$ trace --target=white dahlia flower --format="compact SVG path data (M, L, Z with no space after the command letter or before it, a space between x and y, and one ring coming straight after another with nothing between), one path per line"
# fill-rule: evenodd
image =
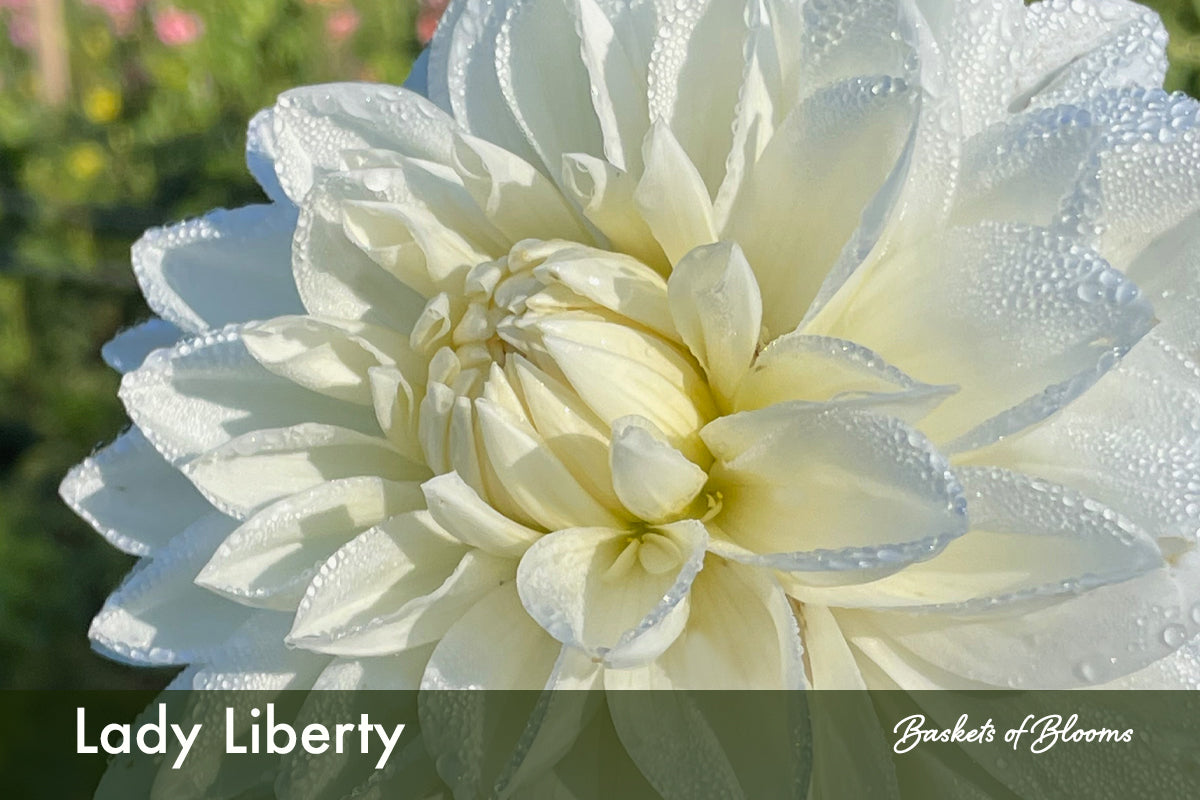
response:
M178 687L740 688L1194 686L1200 671L1191 641L1200 629L1200 162L1200 105L1162 90L1165 35L1155 15L1125 0L677 0L463 0L453 3L409 88L345 83L289 91L250 124L248 163L272 201L148 232L133 250L134 271L158 319L122 334L105 348L134 428L71 472L62 495L114 545L144 558L95 619L90 635L98 649L134 663L187 665Z

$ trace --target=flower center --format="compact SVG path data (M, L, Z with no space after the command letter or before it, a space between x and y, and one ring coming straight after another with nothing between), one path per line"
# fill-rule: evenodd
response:
M457 471L486 501L522 522L551 530L571 526L657 524L673 516L647 487L622 486L621 472L653 475L655 467L637 459L662 459L675 473L669 503L691 503L699 487L692 485L712 461L697 433L717 412L702 368L679 339L668 307L666 283L655 270L628 256L561 241L521 241L503 258L478 264L464 272L460 291L439 294L428 301L410 337L415 350L429 360L426 395L420 410L420 437L429 465L437 472ZM545 485L525 485L534 480L562 484L569 495L577 487L592 503L563 504L569 513L530 507L520 499L545 493Z

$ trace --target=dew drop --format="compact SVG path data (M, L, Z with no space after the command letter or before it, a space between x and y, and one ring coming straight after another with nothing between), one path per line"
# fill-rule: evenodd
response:
M1162 636L1163 641L1168 647L1176 648L1182 645L1186 639L1186 631L1182 625L1176 624L1170 624L1163 629Z

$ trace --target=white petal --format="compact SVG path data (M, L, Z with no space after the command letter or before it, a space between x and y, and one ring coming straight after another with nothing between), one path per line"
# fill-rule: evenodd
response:
M561 645L541 628L526 612L517 593L515 582L505 582L485 595L445 633L435 649L422 681L421 690L499 689L540 690L545 686L561 650Z
M368 372L371 368L400 362L411 374L417 371L417 356L411 352L407 337L386 329L367 325L324 320L312 317L282 317L247 326L242 330L242 339L252 356L270 371L306 388L337 399L362 405L372 405Z
M1154 88L1161 86L1167 67L1165 30L1157 14L1137 3L1114 0L1083 4L1062 0L1052 0L1027 8L1024 21L1024 40L1020 49L1013 54L1017 91L1012 103L1012 108L1020 108L1023 103L1047 107L1109 89L1138 85Z
M546 240L559 238L571 241L586 242L592 238L554 184L535 168L511 153L485 140L461 135L456 139L454 150L454 165L464 184L495 227L514 243L532 237Z
M1087 167L1072 198L1065 204L1064 223L1082 234L1098 238L1096 246L1114 266L1125 270L1154 240L1176 228L1192 229L1200 201L1200 184L1195 180L1194 166L1200 158L1200 103L1191 97L1159 91L1124 92L1098 98L1092 111L1112 127L1109 145ZM1155 276L1155 268L1138 272L1138 278Z
M915 380L889 364L873 352L852 342L827 337L813 336L794 332L773 340L755 359L753 367L740 383L732 405L737 411L753 410L788 401L837 402L860 401L865 405L914 423L954 391L957 387L928 385Z
M275 143L275 169L281 186L295 203L300 204L310 189L327 173L341 168L343 152L371 148L385 148L413 157L428 159L444 164L449 164L451 137L457 127L453 120L420 95L394 86L353 83L343 83L303 87L281 94L271 113Z
M798 626L782 589L762 570L709 556L689 592L690 611L686 627L671 648L650 665L628 670L608 670L605 675L605 688L674 689L700 690L713 689L800 689L806 687L802 646Z
M638 538L624 531L601 528L580 528L558 531L541 538L523 555L517 573L517 588L528 613L557 640L603 659L608 666L619 669L646 663L660 655L676 639L687 620L687 593L703 562L707 534L701 522L687 521L651 529Z
M811 680L813 688L821 690L862 690L868 688L857 666L853 655L839 627L836 619L827 607L807 601L803 606L804 636L806 654L811 671Z
M657 121L650 129L643 144L643 156L646 167L632 198L641 216L658 242L670 263L675 263L693 247L714 242L717 237L711 198L700 174L667 125Z
M267 371L248 353L237 329L233 328L185 341L171 349L152 352L140 368L123 376L119 395L130 416L153 445L174 464L229 442L234 437L254 430L314 421L368 431L376 427L371 414L363 409L313 393Z
M827 404L788 403L719 419L705 428L701 435L719 461L711 472L710 490L723 498L722 510L713 520L741 550L728 550L729 557L779 569L833 571L828 580L842 580L838 572L882 568L899 569L902 565L930 557L967 529L962 491L943 458L922 435L899 421L856 408Z
M132 428L107 447L75 466L61 484L59 492L65 502L114 546L123 551L140 556L149 554L165 546L175 535L212 510L209 504L182 475L158 454L137 428Z
M629 41L628 26L622 26L620 19L610 20L604 13L616 11L610 4L604 9L594 0L579 0L572 5L581 44L581 57L589 78L591 99L602 134L605 159L611 164L627 171L641 170L640 145L649 123L646 95L647 81L646 62L640 59L636 41ZM641 32L650 26L642 25Z
M808 94L834 83L867 75L903 75L907 73L906 62L913 54L912 40L916 35L901 3L896 0L835 0L794 12L788 0L779 0L769 4L783 63L787 63L789 53L795 64L791 71L797 74L784 84L793 86L792 92L784 91L784 97L795 96L796 90ZM796 31L800 25L788 16L803 16L802 30ZM788 30L798 33L793 41L783 37Z
M916 378L933 383L956 383L961 389L931 412L920 425L934 440L956 449L977 446L1041 420L1085 390L1149 329L1153 311L1137 288L1095 253L1049 231L1021 226L983 224L944 231L924 244L901 251L839 292L805 330L850 339L871 349Z
M348 429L313 423L305 423L287 428L258 430L238 437L190 462L182 468L185 474L215 506L243 520L258 509L283 497L310 489L326 481L358 476L373 476L395 481L422 480L430 474L424 466L407 460L384 439L365 435Z
M745 63L742 46L747 34L744 2L740 0L700 0L667 12L658 27L650 59L648 77L648 111L656 125L663 123L674 131L687 161L694 165L707 197L714 197L725 174L726 159L732 146L735 110ZM646 157L647 170L653 169L651 158ZM664 243L664 248L671 256L671 248Z
M580 399L570 388L519 356L510 356L506 369L517 378L514 382L520 388L530 421L546 444L589 494L607 507L616 508L620 502L614 492L609 457L609 428Z
M605 160L584 154L575 153L564 156L562 185L565 193L576 201L588 221L607 238L614 251L627 254L661 272L670 268L665 255L634 201L638 180Z
M309 313L330 318L360 320L402 331L410 330L424 306L425 299L412 288L375 262L349 238L344 228L343 216L347 199L360 199L363 188L360 181L349 176L334 174L325 178L312 189L301 211L293 243L292 268L297 289Z
M400 368L389 366L379 366L368 369L368 378L378 424L393 445L410 460L419 461L423 458L418 432L420 406L424 398L424 376L419 372L407 376Z
M504 254L513 241L497 230L454 170L425 162L402 160L399 166L342 173L339 178L352 184L340 200L340 215L345 235L370 258L426 298L442 290L458 291L464 276L475 265Z
M557 175L563 153L579 151L599 156L603 151L603 137L592 105L588 73L581 60L578 33L565 3L560 0L515 0L508 4L506 17L496 41L496 69L501 90L514 119L551 174Z
M198 584L246 605L289 611L294 609L319 566L338 548L358 533L394 515L421 507L422 497L416 485L396 483L371 476L330 481L278 501L252 516L224 541L195 579Z
M464 0L448 8L431 47L429 71L430 99L449 112L466 129L491 141L518 155L530 163L538 163L538 156L509 112L497 74L496 45L500 27L505 18L508 6L477 0Z
M213 511L199 520L136 568L110 597L93 621L89 633L93 645L111 657L130 663L151 664L180 664L204 659L223 646L236 629L249 617L252 611L195 585L193 579L220 542L236 525L235 521Z
M1063 487L997 469L966 469L955 472L966 487L971 529L931 560L914 564L895 574L871 583L827 589L801 589L791 592L799 601L846 607L907 608L962 614L1012 610L1013 603L1027 607L1058 595L1083 593L1102 585L1124 581L1163 566L1163 558L1153 538L1100 503Z
M1195 540L1200 529L1200 484L1194 472L1200 456L1200 370L1190 358L1161 340L1156 329L1139 342L1123 360L1090 390L1042 424L1022 434L956 458L956 463L1001 466L1065 484L1124 514L1153 536Z
M132 247L133 270L148 304L158 315L186 331L195 333L233 323L297 312L303 310L291 275L291 242L296 223L296 209L282 205L247 206L233 211L217 210L203 217L163 228L152 228ZM228 290L236 284L237 292Z
M1171 655L1154 662L1143 669L1097 687L1105 689L1142 690L1178 690L1185 689L1194 691L1200 687L1200 638L1195 638Z
M147 355L154 350L175 345L183 334L174 324L161 319L153 318L145 322L122 331L102 347L101 354L106 364L115 370L123 374L138 368L144 361Z
M330 661L329 657L287 647L284 641L291 615L269 611L256 611L230 638L224 647L207 658L199 669L190 669L181 674L189 679L184 684L174 687L206 692L253 691L260 692L290 690L309 691L317 677ZM219 761L228 757L222 748L217 751ZM243 723L249 725L249 713L239 716Z
M301 602L288 641L295 646L318 651L354 656L389 654L435 641L497 583L511 579L516 564L467 548L443 533L424 511L399 516L363 533L336 552L319 570Z
M1136 670L1174 652L1197 632L1198 625L1191 611L1200 599L1199 560L1193 551L1178 558L1173 565L1125 582L1102 587L1041 610L1021 615L951 618L940 615L909 615L891 612L844 612L863 625L862 636L889 639L929 663L970 680L1003 687L1071 688L1104 682Z
M248 169L271 200L277 203L290 203L280 184L275 171L275 163L279 154L278 144L274 134L273 109L264 109L255 114L248 125L246 147L246 161Z
M433 647L428 645L411 649L397 655L354 658L335 658L317 679L313 687L314 691L361 691L384 690L400 692L416 691Z
M582 525L616 525L620 521L581 487L535 432L523 421L501 407L485 399L476 401L478 421L489 460L497 476L507 491L526 513L544 527L551 530Z
M653 424L641 417L623 417L614 423L610 457L613 487L625 508L637 518L653 523L663 522L680 513L695 499L707 481L707 474L667 442L663 434Z
M455 472L449 472L425 482L421 487L425 497L430 516L450 534L465 544L499 556L518 557L543 534L506 517L487 503Z
M671 315L680 336L706 371L717 397L728 403L753 360L758 347L762 321L762 301L754 275L738 244L724 242L691 250L672 271L668 286Z
M1057 219L1063 201L1078 181L1081 168L1107 132L1107 126L1086 109L1074 106L1062 106L1019 115L990 127L967 141L962 155L961 182L955 195L954 224L967 225L984 220L1022 222L1037 225L1050 225Z
M559 319L539 323L545 345L557 366L587 405L610 426L618 418L631 415L644 416L666 434L670 442L689 456L696 455L695 436L697 430L716 413L705 382L692 362L663 340L632 328L608 323Z
M856 79L822 91L795 108L779 128L751 170L720 237L738 242L757 276L763 302L764 324L773 335L785 334L799 323L827 273L858 225L864 208L895 166L913 123L913 92L903 80L879 79Z
M667 303L667 285L655 271L632 258L621 254L583 247L569 247L557 251L534 269L534 276L548 284L561 284L584 298L668 337L675 336L675 329Z

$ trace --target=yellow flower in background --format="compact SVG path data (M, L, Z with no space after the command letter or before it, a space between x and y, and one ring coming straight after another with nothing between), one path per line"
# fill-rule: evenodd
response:
M67 171L71 178L81 182L91 181L107 168L108 160L103 148L93 142L84 142L71 147L66 156L66 165Z
M87 90L83 100L83 108L85 117L90 121L96 124L106 124L113 121L121 114L122 102L121 94L113 88L101 86L97 86Z
M1155 15L1128 2L731 0L454 2L411 89L354 83L289 91L250 125L248 162L273 202L149 231L134 250L134 271L158 320L123 334L106 348L135 428L66 479L63 497L117 546L146 558L93 622L96 646L132 663L189 665L176 686L488 688L944 688L1196 685L1200 608L1200 372L1191 359L1200 344L1200 105L1162 90L1165 35Z

